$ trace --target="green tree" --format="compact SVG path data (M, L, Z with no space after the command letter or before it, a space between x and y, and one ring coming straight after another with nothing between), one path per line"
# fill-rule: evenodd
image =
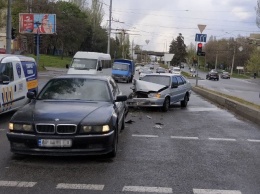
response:
M0 0L0 28L2 28L6 23L6 15L7 5L7 1L5 0Z
M184 42L184 38L180 32L179 35L176 39L177 40L172 40L170 47L169 52L170 53L174 54L174 56L171 62L172 65L180 65L181 62L186 62L186 59L185 59L187 55L186 46Z
M260 50L256 48L255 48L252 53L249 60L246 63L246 67L247 71L249 71L253 73L258 73L259 76L260 70Z

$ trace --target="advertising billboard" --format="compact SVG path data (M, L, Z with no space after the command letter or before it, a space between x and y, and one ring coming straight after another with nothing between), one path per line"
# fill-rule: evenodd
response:
M44 14L26 13L20 13L19 16L19 33L24 34L24 33L28 33L37 34L37 33L42 34L51 34L56 33L56 14Z

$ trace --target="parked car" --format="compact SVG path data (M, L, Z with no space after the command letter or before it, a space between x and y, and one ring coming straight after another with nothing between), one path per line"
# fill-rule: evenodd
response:
M140 80L145 76L148 74L152 74L154 72L150 69L145 69L140 73L139 77L139 81Z
M59 77L50 79L37 96L31 92L26 93L31 102L20 109L14 114L10 120L7 136L13 153L33 155L87 155L106 154L111 157L116 157L119 133L124 127L124 122L127 111L127 106L126 104L127 96L122 94L117 85L111 76L71 75L65 75Z
M217 71L213 70L212 70L209 72L208 73L206 76L206 79L212 80L210 79L217 80L218 82L219 78L219 75Z
M229 72L222 72L221 77L223 79L230 79L230 75Z
M156 73L166 73L166 69L162 67L158 67L157 69L156 67Z
M182 75L174 75L169 73L161 74L156 73L152 74L148 74L141 80L135 80L132 89L133 91L130 95L127 103L129 107L136 107L134 106L143 107L158 107L162 108L162 110L166 112L172 104L179 102L182 107L186 107L190 98L191 92L191 85L189 81L185 79Z

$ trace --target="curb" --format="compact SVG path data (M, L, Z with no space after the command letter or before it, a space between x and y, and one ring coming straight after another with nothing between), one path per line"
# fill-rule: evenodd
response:
M222 96L209 91L210 90L200 88L198 87L192 87L192 90L196 93L206 98L211 101L220 105L226 108L234 113L243 117L259 125L260 127L260 110L246 105L242 104L238 102Z

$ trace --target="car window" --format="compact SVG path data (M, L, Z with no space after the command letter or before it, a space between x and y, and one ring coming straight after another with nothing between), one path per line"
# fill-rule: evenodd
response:
M183 81L184 84L186 84L186 81L184 77L180 76L180 77Z
M176 77L172 77L172 85L176 85L174 86L178 85L178 82Z
M112 93L114 98L118 95L119 95L120 92L119 89L118 85L116 83L113 79L110 79L109 82L112 87Z
M170 77L168 76L150 75L152 76L148 75L146 75L143 79L143 81L145 81L149 82L163 85L168 86L169 86L170 82Z
M176 76L178 83L178 85L183 85L184 83L181 77L180 76Z
M0 65L0 75L4 75L9 77L9 81L12 82L10 81L14 81L13 67L12 63L3 63L1 64Z
M62 78L58 79L53 79L49 81L40 94L39 93L38 99L59 100L74 100L95 101L111 101L108 86L106 81L92 79L76 78Z

